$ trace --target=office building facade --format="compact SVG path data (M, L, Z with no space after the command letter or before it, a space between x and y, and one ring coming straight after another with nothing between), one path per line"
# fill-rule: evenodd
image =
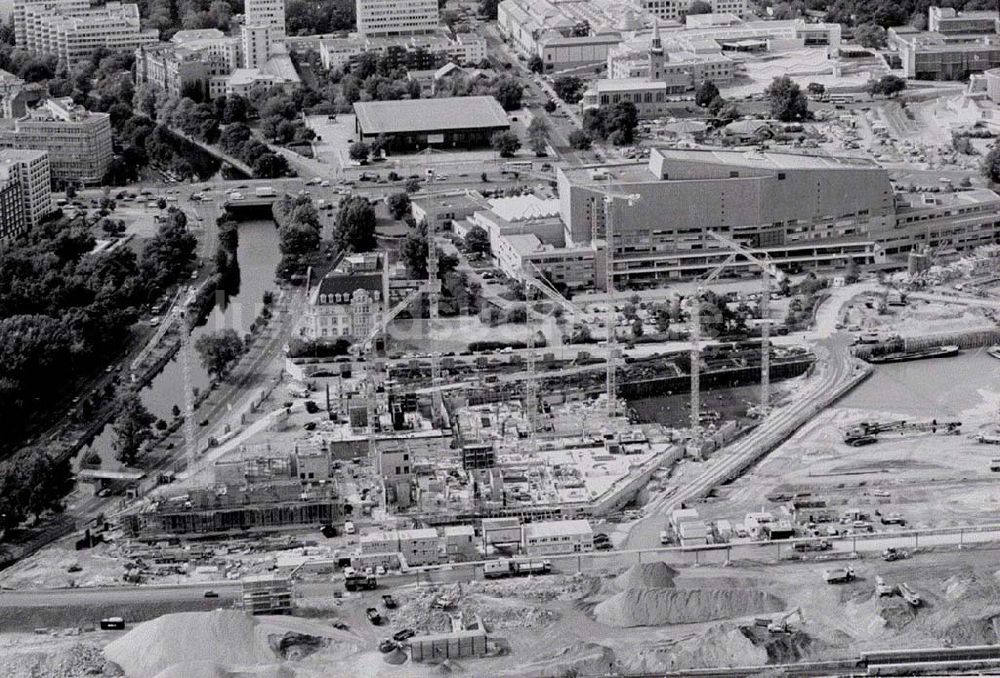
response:
M20 188L20 194L26 226L34 228L48 215L53 211L51 192L51 175L48 151L4 149L0 151L0 176L17 178Z
M47 9L48 5L40 4L29 4L24 9L24 48L31 53L53 55L66 64L72 65L84 62L101 49L116 51L131 51L140 46L153 44L159 41L158 30L141 28L138 5L111 2L104 5L84 10L76 9L69 13L63 13L63 8Z
M27 114L14 121L12 128L0 130L0 147L6 148L48 151L52 181L58 186L99 184L105 175L113 159L112 136L109 114L91 112L74 104L70 98L58 99L46 99L37 107L28 109Z
M440 25L439 6L437 0L356 0L357 33L364 37L414 35L436 32Z

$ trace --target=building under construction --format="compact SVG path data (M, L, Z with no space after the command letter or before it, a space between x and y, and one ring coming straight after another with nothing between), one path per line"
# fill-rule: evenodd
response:
M293 526L327 525L339 522L341 515L341 506L334 484L324 484L307 487L296 481L288 481L254 485L218 485L213 487L194 489L180 495L149 504L137 513L123 517L123 526L127 536L145 540L153 540L174 536L191 536L208 537L286 529Z

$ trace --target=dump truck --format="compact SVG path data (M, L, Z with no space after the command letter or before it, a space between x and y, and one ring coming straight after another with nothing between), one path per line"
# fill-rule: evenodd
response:
M893 547L888 547L882 552L881 556L884 561L890 562L907 558L907 551Z
M922 598L905 583L898 584L898 591L905 601L916 608L922 604Z
M345 589L348 591L367 590L374 590L377 586L377 581L374 575L357 573L346 574L344 580Z
M797 552L824 551L832 549L832 545L827 539L822 539L818 541L806 541L794 542L793 549Z
M549 560L531 561L517 561L505 559L501 559L488 562L484 565L484 576L487 578L500 578L504 577L548 574L551 570L551 563Z
M848 566L844 568L839 568L829 569L825 571L823 577L825 582L832 584L846 583L855 580L855 573L853 567Z
M890 597L895 593L895 589L886 583L883 577L879 576L876 576L875 585L877 597Z

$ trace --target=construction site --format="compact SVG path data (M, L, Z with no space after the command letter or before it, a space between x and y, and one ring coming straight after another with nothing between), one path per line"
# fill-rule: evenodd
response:
M336 298L347 310L310 309L301 323L332 317L362 330L346 355L285 355L281 380L256 394L238 422L201 444L190 415L183 430L185 463L175 470L131 479L130 498L101 522L0 572L5 609L0 675L228 676L242 671L279 676L569 675L666 674L709 668L741 675L787 670L809 675L912 673L934 667L1000 666L995 476L1000 419L997 361L998 250L986 248L959 258L929 252L906 273L856 278L788 277L769 260L722 235L712 235L730 254L708 274L674 291L665 304L678 306L674 335L653 343L616 330L653 304L618 297L607 258L609 288L600 300L567 300L542 277L524 273L525 320L507 323L523 342L485 350L457 350L439 309L438 246L428 247L427 281L394 277L383 259L347 258L310 292ZM642 399L672 403L673 417L640 417L632 405ZM721 333L719 318L742 314L741 334ZM407 347L394 344L394 324L407 320ZM738 412L716 405L738 393L747 403ZM591 326L590 342L555 343ZM606 199L606 223L613 230L615 200Z

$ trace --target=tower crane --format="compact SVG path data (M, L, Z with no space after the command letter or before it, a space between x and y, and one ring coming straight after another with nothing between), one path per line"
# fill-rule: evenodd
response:
M689 312L690 370L691 385L690 392L690 425L692 436L696 439L700 439L701 433L700 408L700 377L701 355L701 300L707 286L722 274L727 267L736 259L736 254L732 253L719 265L708 274L703 280L699 281L694 297L691 301Z
M769 342L770 320L769 304L771 291L770 282L772 278L779 280L785 276L773 264L766 253L759 255L752 250L726 236L710 230L708 235L724 245L731 251L726 259L712 270L699 284L689 315L689 337L691 345L691 381L690 424L694 438L699 438L701 433L700 416L700 360L701 322L700 313L701 297L706 286L720 276L725 270L742 256L762 271L762 291L760 297L761 335L761 408L765 413L769 406L770 384L770 346Z
M187 316L187 312L182 312L180 321L181 333L182 370L184 399L184 410L185 414L183 423L185 444L185 452L189 468L193 467L196 461L197 451L197 446L194 419L194 395L192 381L193 344L191 338L193 327Z
M608 300L606 315L607 337L607 374L606 378L609 420L617 415L617 371L620 351L617 342L615 327L616 316L615 311L614 263L614 234L619 210L616 207L616 199L624 199L631 208L640 198L639 194L630 194L620 195L608 193L604 195L605 253L605 281ZM595 218L592 223L592 241L599 241L599 225Z
M709 235L726 246L735 253L741 255L761 270L761 292L759 306L761 329L761 383L760 406L762 414L767 412L769 407L770 385L770 306L771 284L772 279L780 281L784 278L784 274L776 268L765 251L759 255L750 249L726 236L710 231Z
M527 301L531 287L530 276L525 274L524 291L526 302L525 308L526 312L527 347L526 358L527 379L525 381L525 398L524 402L526 422L528 427L529 440L533 440L536 429L537 403L536 363L534 333L530 323L530 305Z

